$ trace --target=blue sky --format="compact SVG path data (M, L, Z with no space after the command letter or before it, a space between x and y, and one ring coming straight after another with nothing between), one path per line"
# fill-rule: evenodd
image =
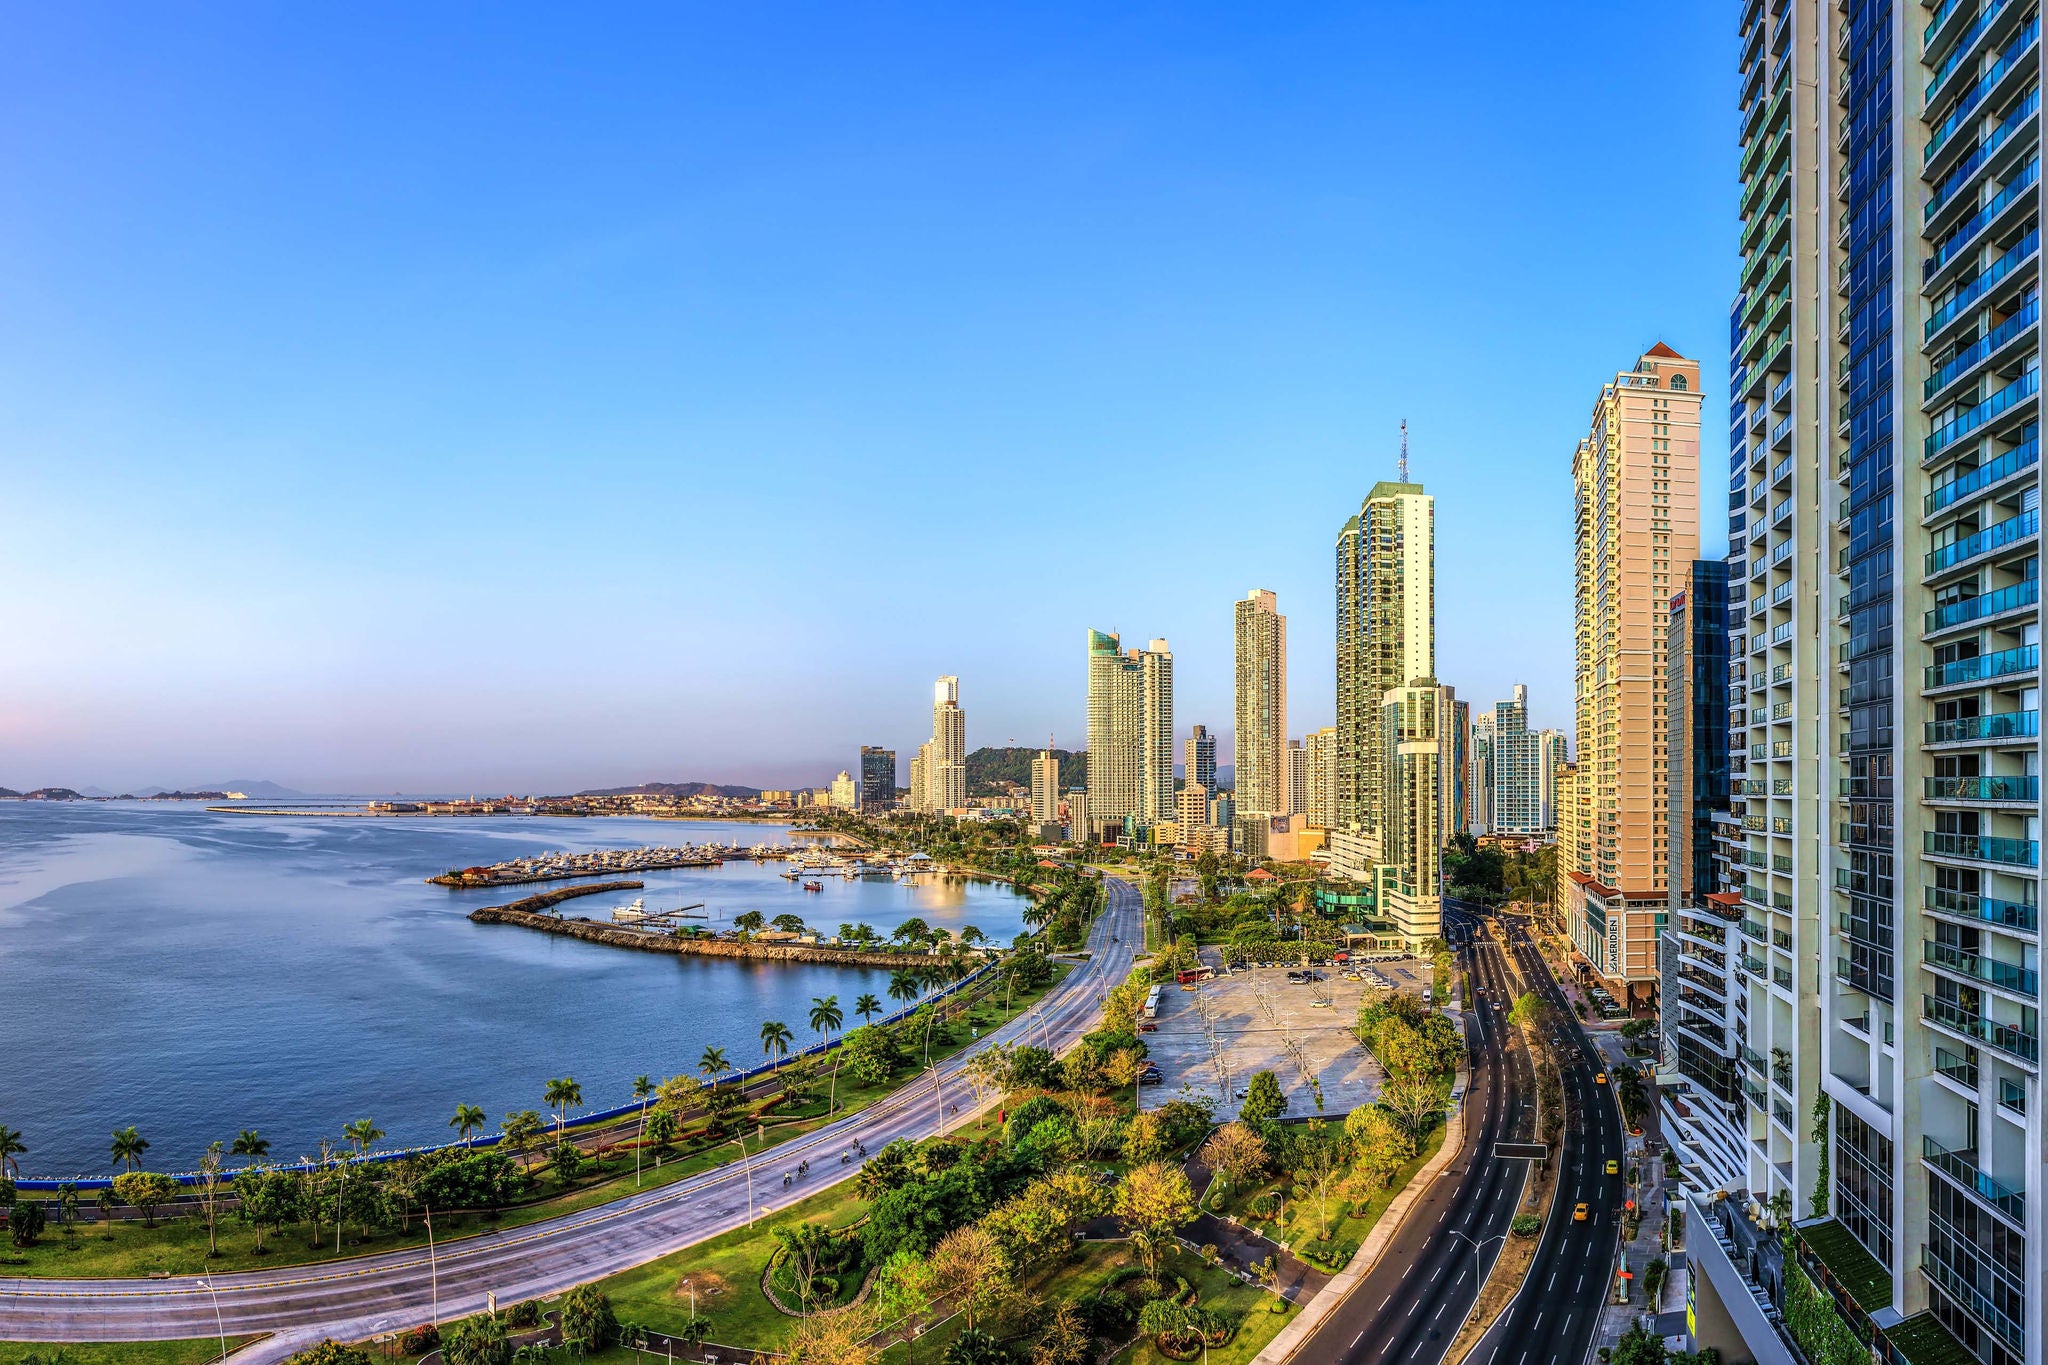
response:
M931 677L960 674L971 744L1081 739L1086 628L1169 638L1177 654L1180 720L1229 731L1231 601L1271 587L1290 617L1294 729L1332 718L1331 541L1410 427L1414 473L1438 495L1439 675L1481 703L1526 680L1539 721L1570 725L1569 457L1599 383L1659 338L1701 359L1708 378L1704 502L1721 488L1727 307L1734 285L1734 34L1726 7L1387 3L1338 7L656 6L582 14L541 6L7 5L0 87L0 641L0 784L144 785L261 776L311 790L550 789L648 779L819 782L868 742L911 748L926 731Z

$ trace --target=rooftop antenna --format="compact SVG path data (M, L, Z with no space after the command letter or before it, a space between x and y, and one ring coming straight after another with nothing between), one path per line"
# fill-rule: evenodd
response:
M1407 425L1404 417L1400 424L1401 437L1399 463L1399 482L1405 484L1409 481L1408 444Z

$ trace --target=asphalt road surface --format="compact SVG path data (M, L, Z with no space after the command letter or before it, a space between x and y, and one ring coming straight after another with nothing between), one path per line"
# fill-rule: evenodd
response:
M1546 1225L1528 1280L1517 1298L1467 1357L1471 1365L1530 1365L1585 1361L1592 1346L1613 1268L1626 1192L1623 1177L1604 1174L1607 1160L1624 1161L1624 1136L1611 1085L1594 1083L1605 1067L1540 955L1521 928L1507 928L1511 950L1528 981L1551 1005L1559 1023L1555 1051L1570 1116L1564 1133L1560 1188L1554 1215ZM1583 1201L1590 1208L1587 1222L1573 1221L1572 1208Z
M1526 1161L1495 1158L1494 1143L1535 1139L1534 1083L1526 1056L1506 1051L1505 1007L1513 1000L1500 944L1475 936L1476 917L1451 911L1446 917L1446 935L1458 944L1475 986L1466 1034L1474 1055L1466 1099L1466 1146L1410 1212L1372 1268L1298 1349L1293 1358L1305 1362L1395 1362L1437 1365L1465 1319L1484 1274L1496 1257L1523 1191Z
M333 1263L215 1276L208 1285L190 1276L171 1281L0 1278L0 1339L23 1341L122 1341L274 1333L272 1338L237 1361L276 1360L323 1336L358 1339L426 1321L437 1314L444 1321L480 1312L489 1293L501 1304L558 1292L693 1245L823 1189L857 1173L859 1161L840 1165L838 1155L858 1141L873 1153L895 1138L920 1139L963 1121L975 1106L960 1073L968 1055L995 1042L1025 1042L1064 1049L1092 1025L1104 992L1127 976L1142 934L1138 887L1109 877L1107 907L1090 931L1089 956L1034 1008L941 1065L936 1082L928 1075L855 1114L759 1155L659 1189L526 1226L445 1243L431 1260L425 1250L403 1250ZM812 1172L788 1190L779 1176L808 1158ZM947 1116L943 1107L958 1103L961 1113Z

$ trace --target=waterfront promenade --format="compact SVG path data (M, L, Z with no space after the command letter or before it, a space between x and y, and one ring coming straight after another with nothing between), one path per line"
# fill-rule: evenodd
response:
M875 1104L751 1160L718 1168L688 1180L556 1219L444 1244L434 1256L416 1249L333 1263L211 1277L211 1292L192 1276L169 1281L0 1279L0 1318L9 1339L36 1341L119 1341L212 1337L221 1326L229 1335L273 1334L235 1356L238 1362L276 1362L324 1336L355 1340L429 1320L438 1302L441 1321L481 1312L491 1294L502 1304L565 1290L700 1242L770 1211L809 1196L855 1174L862 1163L837 1160L857 1140L873 1153L897 1138L919 1139L962 1123L975 1107L960 1073L971 1054L996 1042L1029 1042L1064 1051L1093 1023L1102 993L1128 975L1141 925L1139 892L1134 885L1107 878L1108 905L1089 933L1090 958L1053 987L1037 1007L941 1064L935 1081L929 1073ZM808 1159L810 1176L785 1191L779 1175ZM954 1102L961 1113L947 1116L943 1106Z

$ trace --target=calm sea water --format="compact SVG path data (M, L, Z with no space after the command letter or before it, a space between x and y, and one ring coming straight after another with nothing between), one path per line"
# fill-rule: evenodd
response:
M444 869L539 852L694 842L783 842L781 827L624 819L275 817L208 813L194 803L0 803L0 1123L25 1132L25 1174L105 1174L110 1131L134 1123L149 1141L152 1168L188 1170L209 1141L256 1127L280 1157L300 1155L353 1119L372 1116L396 1144L441 1141L457 1102L480 1103L494 1122L513 1108L538 1108L547 1078L574 1074L591 1108L627 1102L633 1076L691 1071L706 1044L723 1046L738 1066L760 1061L759 1023L779 1018L807 1043L810 999L835 993L846 1013L863 990L886 1000L886 971L669 958L466 921L468 910L548 888L457 892L423 883ZM970 922L1003 942L1020 930L1022 901L1005 886L954 881L925 885L828 879L812 894L749 861L712 869L640 874L645 891L594 896L568 910L599 919L637 894L661 909L701 901L725 919L747 910L796 913L829 934L842 922L866 922L885 933L912 914L955 931Z

